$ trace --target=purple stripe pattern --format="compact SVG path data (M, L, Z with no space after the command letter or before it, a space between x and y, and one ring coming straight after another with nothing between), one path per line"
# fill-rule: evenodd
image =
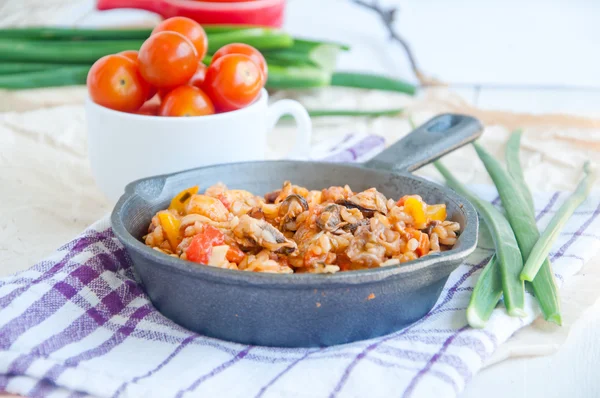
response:
M137 282L128 255L111 231L108 220L103 219L28 271L0 279L0 389L33 397L42 397L57 392L80 396L144 397L149 395L165 397L209 396L253 396L257 398L284 396L293 391L301 392L303 396L399 396L414 398L437 396L456 397L506 337L535 319L540 310L531 306L527 319L508 318L503 308L496 309L494 327L477 330L468 327L464 313L477 278L493 252L493 244L483 235L477 250L451 274L438 301L426 316L404 329L380 338L334 347L299 349L246 346L197 335L175 324L156 311ZM596 192L574 213L550 254L557 281L565 281L596 253L600 236L600 195ZM329 143L322 159L328 161L360 161L384 147L383 137L348 134L335 144ZM534 196L537 220L543 222L559 208L566 195L554 192ZM500 202L493 188L477 187L476 192L500 207Z

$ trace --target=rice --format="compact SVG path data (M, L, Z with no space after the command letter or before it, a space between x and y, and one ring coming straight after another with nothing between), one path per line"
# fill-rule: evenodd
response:
M286 182L282 189L260 197L244 190L231 190L221 183L209 188L202 194L191 195L188 202L176 209L162 210L153 217L143 240L145 244L164 254L215 267L250 272L281 273L328 273L386 266L412 261L426 255L450 249L456 244L460 230L460 224L446 219L446 210L443 204L428 205L419 195L404 196L398 200L387 198L374 188L355 193L348 186L309 191L305 188Z

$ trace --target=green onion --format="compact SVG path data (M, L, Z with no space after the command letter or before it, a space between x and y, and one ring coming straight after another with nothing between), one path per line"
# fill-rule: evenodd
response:
M19 89L46 87L63 86L73 84L85 84L87 73L91 66L91 62L87 65L53 65L51 69L32 72L8 74L0 74L0 88ZM270 89L295 89L321 87L328 86L331 78L330 74L318 68L312 67L284 67L273 65L269 67L269 74L266 87Z
M329 86L331 75L325 71L315 67L284 67L273 65L269 67L268 76L266 88L271 89L311 88Z
M450 172L441 162L437 161L433 164L447 181L448 185L471 202L477 209L485 221L492 236L496 250L496 256L501 278L502 289L504 294L504 301L509 315L521 317L525 316L524 305L524 283L519 279L519 275L522 270L523 260L515 236L508 221L491 203L481 200L466 189ZM480 312L480 308L489 308L492 304L487 301L493 301L498 295L496 292L480 299L483 303L473 302L472 315L474 319L486 320L491 313ZM477 282L486 285L492 285L490 281L485 279ZM488 278L495 277L493 272L488 272ZM480 288L484 291L489 291L489 289ZM493 305L497 304L497 298Z
M474 146L478 155L484 164L498 191L507 215L508 219L516 237L524 261L526 261L539 237L539 232L536 225L534 215L527 201L521 193L517 183L513 179L502 167L485 149L475 142ZM536 297L544 314L546 320L562 325L558 293L549 262L545 262L537 276L532 283Z
M371 111L367 110L366 111L347 109L311 109L307 110L308 114L312 117L371 117L392 116L400 114L403 112L403 108L395 108L397 109L375 110ZM282 120L293 120L293 117L286 115L282 117Z
M106 55L116 53L127 50L138 50L143 41L131 41L127 40L119 41L99 41L77 42L34 42L11 40L0 40L0 60L4 61L71 64L92 64L98 59Z
M209 35L215 33L225 33L234 32L242 30L257 28L260 28L260 26L252 25L242 25L220 24L203 24L202 26L205 32Z
M317 67L319 66L306 55L297 53L290 52L286 52L286 50L281 51L275 51L267 53L262 53L268 65L274 65L283 67L292 66L301 67L306 66L313 67Z
M405 93L410 95L414 95L416 91L416 87L409 83L399 80L383 76L363 73L340 72L336 72L332 74L331 85L333 86L337 86L379 90L400 92Z
M8 28L0 29L0 39L17 39L40 40L122 40L145 39L150 36L151 29L90 29L68 28L38 27L30 28Z
M545 318L553 317L553 312L559 312L560 306L558 292L555 283L551 265L547 257L537 275L531 283L527 282L525 286L529 289L531 287L542 309L546 308L548 313L544 312ZM507 146L506 151L507 170L512 178L518 191L527 202L531 214L535 219L535 212L533 200L531 193L526 183L519 156L522 132L518 130L510 136ZM562 323L559 313L557 323Z
M474 288L466 313L467 321L470 326L474 328L483 328L490 317L501 297L503 291L498 262L494 254L483 269Z
M522 132L520 129L511 134L507 144L506 155L507 168L508 172L517 184L519 191L523 196L527 202L532 214L535 210L533 200L531 193L527 187L524 176L519 157L520 147Z
M5 38L0 40L0 61L76 64L91 64L103 56L127 50L139 50L144 40L104 40L82 41L40 41L16 40ZM251 45L262 51L268 49L287 48L293 45L293 39L288 34L275 30L264 28L254 28L225 33L214 34L209 37L209 51L213 53L222 46L234 42L239 42Z
M294 38L294 43L293 47L296 49L300 49L307 48L309 49L315 46L324 45L332 45L337 47L343 51L349 51L351 46L342 43L326 41L319 41L306 39Z
M597 176L592 172L590 162L586 161L584 165L584 176L576 189L561 206L548 225L533 248L526 262L523 270L521 274L521 280L533 281L544 260L548 255L552 246L560 231L578 206L588 197L593 184Z
M332 44L313 44L309 45L303 44L299 44L296 39L293 46L287 49L264 51L263 53L268 63L275 61L289 64L300 65L308 65L317 66L329 71L333 71L335 67L340 46Z
M309 115L312 117L319 117L342 116L369 117L392 116L400 114L403 112L403 108L394 108L396 109L376 110L359 110L337 109L332 109L308 110Z
M217 33L210 35L208 52L212 54L224 45L232 43L244 43L252 46L261 51L272 49L279 49L288 48L292 46L294 42L293 38L288 34L281 31L265 28L253 28L223 33Z
M56 69L61 67L68 66L64 64L57 64L35 63L11 62L2 62L0 65L0 75L17 74L29 72L39 71L52 69Z
M0 75L0 88L9 89L21 89L62 86L77 85L85 84L87 76L90 66L66 66L55 69L7 75Z

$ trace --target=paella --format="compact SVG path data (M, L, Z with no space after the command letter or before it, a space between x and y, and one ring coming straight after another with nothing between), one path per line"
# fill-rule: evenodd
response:
M245 271L289 274L294 273L331 273L397 265L434 253L451 249L455 243L460 232L460 224L447 219L445 204L428 204L418 195L407 195L397 199L387 198L374 187L357 193L348 186L334 186L320 190L310 190L286 181L279 190L260 196L244 190L232 189L221 183L211 186L200 194L198 186L185 189L173 198L168 208L158 212L153 216L146 235L142 238L145 244L162 253L206 266Z

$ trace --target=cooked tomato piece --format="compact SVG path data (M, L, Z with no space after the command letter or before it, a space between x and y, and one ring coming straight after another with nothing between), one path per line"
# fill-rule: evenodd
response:
M420 257L428 254L430 250L430 241L429 236L425 233L419 232L420 234L419 239L418 237L419 245L415 251L418 256Z
M208 264L212 251L212 246L223 245L225 238L223 233L222 233L216 228L209 225L205 225L200 233L194 236L186 252L187 260L203 264Z
M229 249L226 256L226 259L230 262L234 263L239 264L242 262L246 255L240 248L234 245L229 245Z

